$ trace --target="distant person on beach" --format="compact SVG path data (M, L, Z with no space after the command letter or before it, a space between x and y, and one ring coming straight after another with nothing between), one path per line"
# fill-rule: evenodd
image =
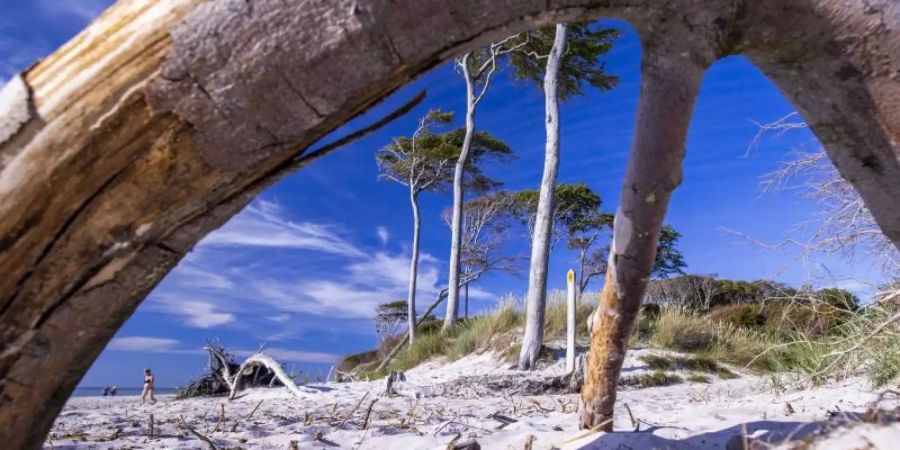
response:
M116 396L117 390L117 386L114 385L110 387L109 394L111 396Z
M109 386L105 386L102 392L102 396L108 396L110 392L110 388Z
M150 402L152 404L157 403L153 393L154 387L154 377L151 371L148 367L144 372L144 378L143 389L141 397L141 404L145 403L147 397L149 396Z

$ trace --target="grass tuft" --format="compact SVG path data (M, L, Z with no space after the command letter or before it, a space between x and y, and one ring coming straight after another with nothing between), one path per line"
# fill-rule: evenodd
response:
M680 377L674 374L667 373L662 370L655 370L652 372L626 376L619 379L619 384L623 386L630 386L640 388L644 388L666 386L679 383L682 381Z

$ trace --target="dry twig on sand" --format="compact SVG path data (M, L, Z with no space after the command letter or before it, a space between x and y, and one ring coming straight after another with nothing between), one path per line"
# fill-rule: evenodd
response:
M340 429L359 407L369 394L367 391L360 399L354 407L347 413L342 421L338 424L336 428Z
M199 439L207 444L209 450L218 450L218 449L212 440L206 436L200 433L193 428L189 425L188 425L183 416L179 416L181 424L191 433Z

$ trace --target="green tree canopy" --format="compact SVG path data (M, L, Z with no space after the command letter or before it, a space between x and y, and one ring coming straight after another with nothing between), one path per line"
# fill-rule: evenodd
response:
M567 34L566 49L561 61L559 73L559 97L562 101L584 94L584 86L589 85L604 91L612 89L618 82L618 78L605 72L605 65L599 60L610 50L613 42L622 34L619 30L603 28L591 23L567 24ZM516 51L509 54L509 62L515 78L536 83L537 87L542 87L545 70L545 60L553 45L556 27L550 26L522 33L516 39Z
M676 247L677 243L681 236L674 228L666 224L661 228L657 249L656 256L651 273L652 277L660 279L668 278L673 275L682 275L687 265L681 252Z
M460 153L465 133L465 129L454 129L443 131L452 121L453 113L434 109L423 120L423 125L412 137L398 137L376 153L376 161L380 168L382 177L395 181L406 186L413 185L417 193L422 191L443 192L449 189L453 178L454 164ZM477 192L485 192L501 184L482 173L479 163L491 161L510 162L515 156L508 145L485 131L474 134L470 157L465 174L465 185L467 189Z

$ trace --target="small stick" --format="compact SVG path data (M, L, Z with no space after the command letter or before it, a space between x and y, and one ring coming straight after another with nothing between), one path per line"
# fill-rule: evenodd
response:
M374 405L378 400L376 396L370 403L367 409L364 419L362 427L363 430L367 429L368 424L371 412Z
M364 395L358 402L346 415L342 421L338 424L336 428L340 429L342 426L352 415L359 407L361 404L367 397L369 393L367 391Z
M533 450L533 444L534 442L537 438L533 435L529 434L526 438L524 450Z
M220 413L218 422L216 424L210 433L211 435L219 430L220 426L225 420L225 416L224 403L223 403L221 404L220 405Z
M246 420L250 418L259 408L263 402L263 400L260 400L252 411L243 418L243 420Z
M153 414L150 414L149 419L149 437L153 438L154 432L154 418Z
M207 437L197 431L189 425L188 425L183 416L179 416L181 423L187 430L193 434L202 441L206 443L210 450L218 450L218 449L210 438Z
M628 404L626 402L624 405L628 413L631 423L634 428L633 432L638 432L640 429L640 423L636 421Z

